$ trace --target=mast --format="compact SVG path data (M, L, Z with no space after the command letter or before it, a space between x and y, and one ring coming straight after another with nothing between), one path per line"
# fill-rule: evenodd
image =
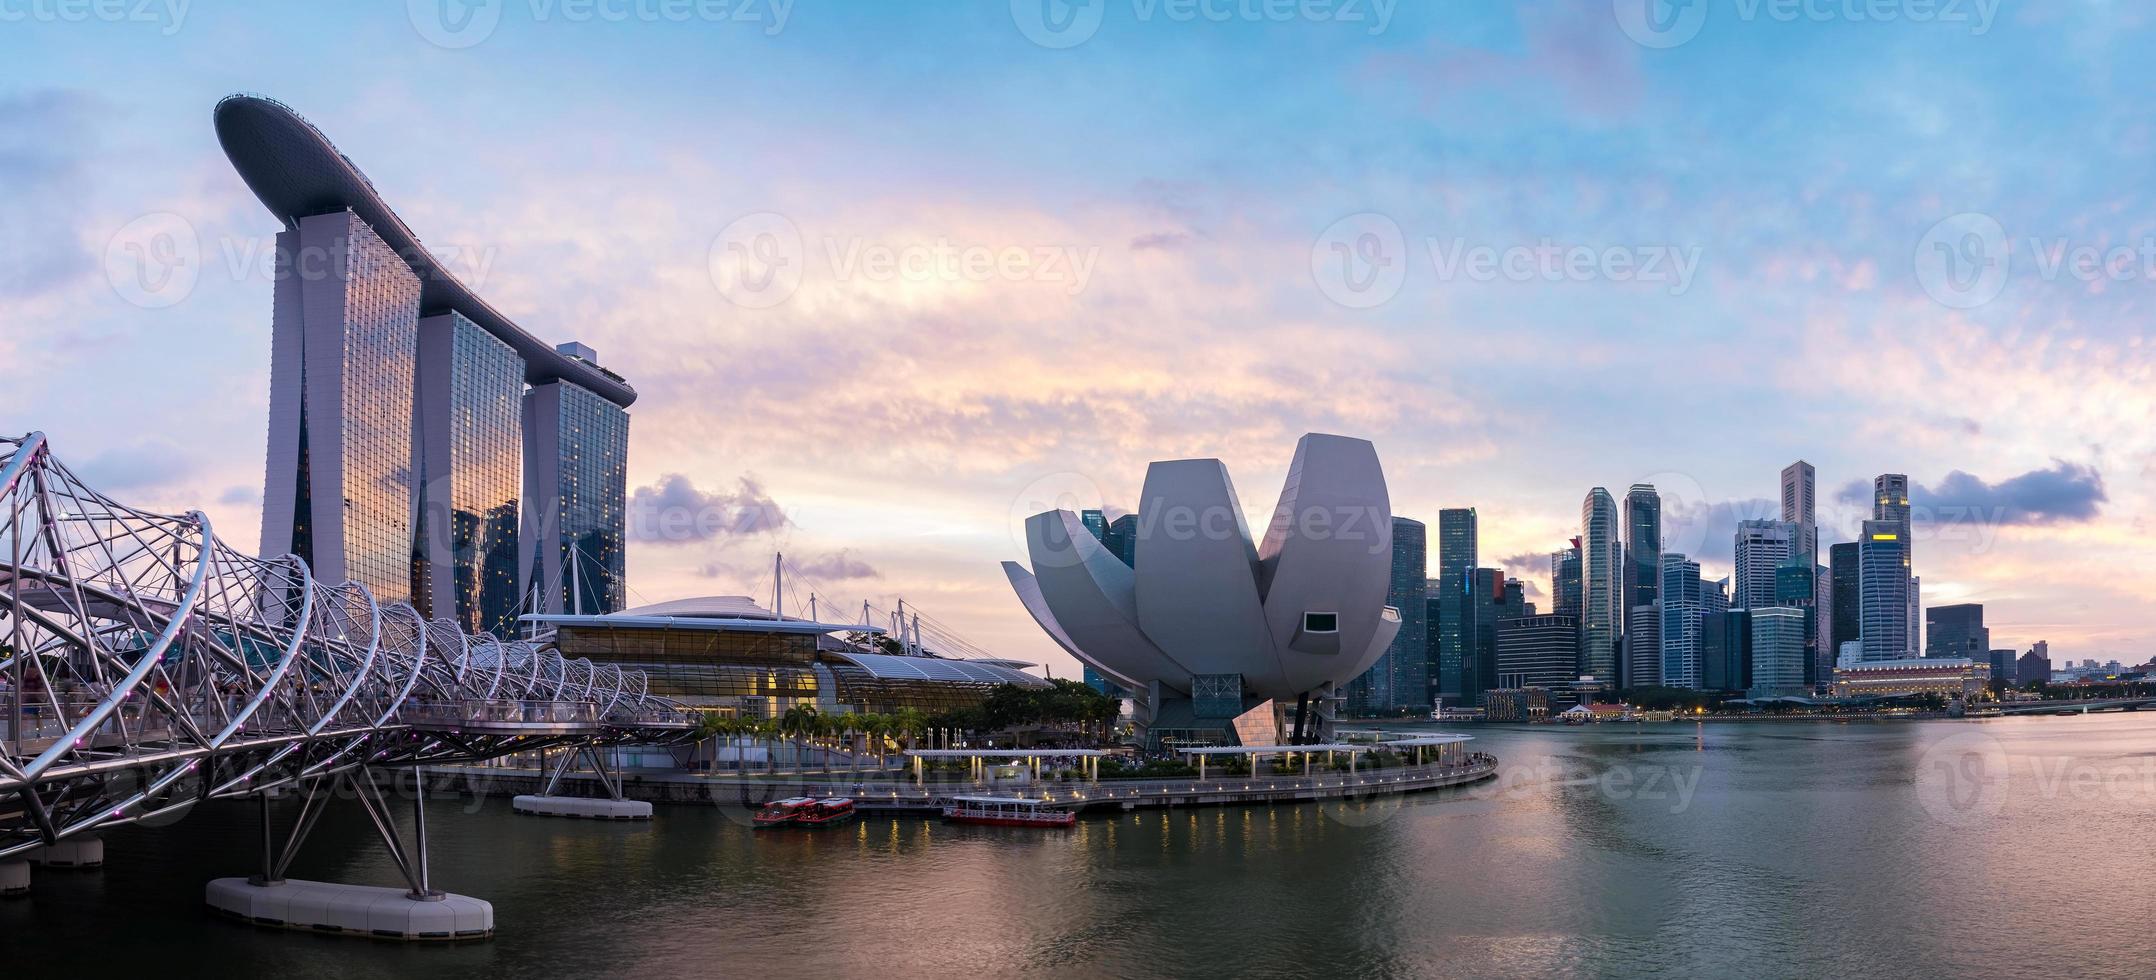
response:
M580 553L580 548L572 541L570 545L570 576L572 595L572 614L582 616L581 606Z
M774 559L773 610L775 619L784 620L782 584L783 568L782 564L783 558L782 552L774 552Z

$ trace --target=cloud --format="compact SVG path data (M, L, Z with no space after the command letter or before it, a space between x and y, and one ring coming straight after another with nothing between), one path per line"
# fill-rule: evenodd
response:
M102 452L72 467L78 476L93 488L106 493L154 488L191 473L197 466L196 458L172 444L160 441L149 441Z
M8 189L8 219L0 222L0 298L27 298L59 289L91 270L90 256L79 244L89 181L80 152L89 140L90 121L97 117L97 100L80 92L48 90L0 98L0 186Z
M852 557L849 548L827 553L794 566L794 571L807 578L824 582L881 577L882 573L866 562Z
M2030 471L1993 483L1961 470L1951 471L1935 485L1911 484L1912 519L1916 523L1978 521L1996 524L2033 526L2086 522L2099 516L2102 504L2109 500L2101 474L2093 466L2054 459L2050 467ZM1860 510L1870 507L1872 484L1859 479L1844 486L1837 494L1838 501Z
M261 491L254 486L242 485L236 485L227 488L219 494L217 502L224 505L235 505L260 502Z
M661 476L655 484L636 488L630 496L627 519L627 532L633 540L671 544L714 541L723 537L737 537L771 533L792 524L777 504L752 477L741 477L733 492L705 492L698 489L686 475L672 473Z

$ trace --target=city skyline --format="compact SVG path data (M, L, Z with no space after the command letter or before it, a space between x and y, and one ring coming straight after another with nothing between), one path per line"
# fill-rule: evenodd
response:
M1011 515L1038 496L1106 510L1135 504L1141 463L1171 456L1218 456L1255 486L1279 481L1282 434L1331 430L1373 439L1393 478L1396 514L1431 523L1442 508L1477 507L1484 555L1551 609L1546 556L1574 533L1585 488L1655 484L1664 501L1662 547L1727 576L1735 521L1779 518L1777 472L1800 457L1817 468L1820 550L1855 537L1874 475L1908 473L1914 506L1985 514L1943 543L1914 528L1925 605L1981 602L1999 647L2049 640L2061 658L2141 661L2156 642L2156 547L2134 532L2149 512L2151 349L2132 332L2140 282L2097 287L2014 255L2014 276L1991 303L1951 306L1926 291L1916 249L1936 223L1967 212L1994 215L2014 239L2076 246L2132 239L2143 191L2067 193L2049 177L2059 146L2093 170L2119 172L2138 158L2131 113L2113 80L2061 70L2070 98L2040 100L1979 72L1942 129L1935 109L1877 96L1893 79L1865 55L1896 55L1895 73L1975 58L2120 66L2147 23L2110 24L2102 37L2022 11L1988 48L1951 45L1924 26L1775 25L1780 52L1833 61L1856 95L1824 90L1755 53L1768 29L1730 31L1716 51L1641 49L1612 24L1560 23L1541 13L1400 11L1380 37L1316 25L1229 25L1257 54L1212 57L1206 72L1162 75L1131 132L1074 147L1057 127L1119 101L1038 101L1137 60L1200 50L1201 29L1111 22L1074 52L1043 51L992 7L876 23L798 12L779 37L850 52L888 72L876 35L972 39L924 100L864 98L870 73L833 58L774 107L723 87L741 71L785 74L789 50L751 29L684 33L535 21L513 7L485 42L455 52L430 43L401 10L320 14L353 50L262 50L253 65L211 64L289 14L196 12L172 35L112 24L25 24L0 45L25 76L54 82L0 92L12 131L46 133L6 175L26 217L6 256L29 277L0 292L8 321L71 327L0 338L0 352L49 367L0 399L0 415L100 453L83 464L146 505L204 506L222 529L258 526L269 381L268 222L217 152L207 108L230 92L266 88L323 126L473 286L541 337L589 341L640 390L627 479L632 507L721 510L720 530L628 543L628 602L755 590L772 549L800 556L841 608L903 594L986 648L1078 675L1010 600L995 563L1023 554ZM1698 273L1681 295L1622 282L1437 281L1428 255L1396 296L1366 309L1337 303L1312 281L1312 248L1344 216L1384 214L1421 248L1563 244L1700 249ZM709 259L738 219L778 214L802 235L809 276L791 297L762 309L714 284ZM938 242L1085 258L1013 280L882 275L874 256L936 249ZM1301 82L1340 111L1250 105L1235 126L1207 122L1291 53ZM143 228L189 231L197 260L178 294L137 276ZM1358 155L1245 160L1239 148L1313 130ZM701 46L725 72L638 65L627 42ZM1743 180L1667 177L1657 160L1680 137ZM1803 144L1731 114L1749 98L1796 90L1778 118ZM1979 191L1928 189L1979 157L1998 170ZM569 44L595 60L559 77L531 70ZM1564 138L1521 153L1508 113ZM503 72L528 78L514 101L464 83ZM207 396L147 382L173 370L216 380ZM1357 101L1372 75L1406 80L1408 97ZM1742 369L1768 350L1787 361L1783 378ZM1001 95L970 83L1008 71L1024 83ZM1367 192L1311 191L1330 169ZM1506 188L1520 175L1551 189L1546 203ZM1084 355L1055 353L1045 336L1085 337ZM1881 167L1854 175L1834 161L1884 156ZM624 108L608 85L650 94Z

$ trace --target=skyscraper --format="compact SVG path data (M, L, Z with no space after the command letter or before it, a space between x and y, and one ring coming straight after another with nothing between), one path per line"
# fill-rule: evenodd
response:
M1125 565L1135 568L1135 550L1138 515L1133 513L1120 516L1109 522L1106 535L1103 540L1108 549L1123 561Z
M295 553L307 562L315 578L326 583L359 582L380 602L411 600L414 575L414 394L421 281L389 244L351 210L304 216L277 236L272 334L270 420L261 545L264 557ZM318 271L293 267L301 256L325 256Z
M417 406L422 504L419 512L420 568L414 606L430 618L452 618L468 632L511 635L518 612L518 539L523 466L521 423L524 364L513 348L459 313L449 312L418 321Z
M1608 686L1621 686L1624 680L1618 674L1618 655L1624 618L1622 578L1624 574L1620 535L1620 520L1615 500L1605 488L1595 486L1583 500L1581 521L1582 613L1581 672Z
M1903 657L1917 657L1921 651L1919 632L1921 622L1918 586L1914 579L1911 510L1907 475L1888 473L1874 477L1873 520L1892 525L1891 531L1900 543L1903 581L1898 592L1904 603L1901 620L1895 631L1904 643ZM1873 649L1866 645L1866 658L1871 660ZM1863 599L1868 609L1872 600Z
M1767 697L1809 694L1810 689L1805 680L1806 656L1804 645L1804 629L1805 611L1794 606L1749 609L1751 675L1748 690L1752 697Z
M1428 567L1426 547L1426 527L1422 522L1402 517L1393 517L1391 574L1386 603L1398 609L1402 623L1381 665L1389 661L1390 677L1389 691L1390 707L1427 710L1430 706L1430 667L1427 644L1426 601Z
M1829 609L1831 621L1828 637L1829 648L1838 659L1843 644L1860 639L1861 604L1859 546L1858 542L1845 542L1830 546L1831 601Z
M1553 552L1550 559L1552 591L1552 608L1555 614L1572 617L1576 622L1582 613L1582 580L1580 539L1575 537L1571 539L1569 548Z
M1800 459L1781 471L1781 520L1796 525L1794 548L1796 553L1816 558L1818 552L1816 517L1816 475L1813 465Z
M1863 521L1859 542L1859 637L1864 661L1902 659L1909 656L1907 546L1902 524L1892 520Z
M1661 555L1661 582L1659 591L1661 615L1660 645L1661 659L1659 684L1670 687L1696 689L1702 686L1701 639L1705 584L1700 577L1700 565L1681 553L1666 552Z
M520 544L520 595L534 596L538 613L600 614L619 610L624 606L626 473L629 416L623 408L570 381L533 385L524 397L524 441L526 461L525 533Z
M1660 615L1656 602L1660 584L1661 518L1660 496L1651 484L1634 484L1629 488L1624 505L1625 533L1624 557L1626 571L1623 602L1627 617L1622 648L1627 686L1637 687L1660 684L1661 662L1659 649Z
M1984 607L1976 602L1932 607L1926 610L1926 657L1966 657L1981 662L1988 661L1991 653L1989 629L1984 626Z
M1818 592L1814 566L1807 555L1794 556L1776 571L1775 605L1802 609L1803 613L1804 635L1804 683L1816 690L1824 689L1831 683L1834 660L1830 652L1822 650L1816 599Z
M1087 531L1093 534L1095 538L1105 544L1107 539L1108 522L1103 511L1096 509L1085 509L1080 512L1081 523Z
M1740 522L1735 538L1735 555L1734 592L1731 598L1732 608L1758 608L1776 605L1776 572L1793 556L1796 532L1795 525L1778 520L1746 520Z
M1458 703L1471 703L1473 693L1467 690L1471 641L1466 623L1468 594L1472 586L1471 573L1478 560L1478 519L1474 508L1450 508L1439 511L1440 552L1438 558L1439 620L1436 628L1439 642L1436 652L1435 689L1437 694Z

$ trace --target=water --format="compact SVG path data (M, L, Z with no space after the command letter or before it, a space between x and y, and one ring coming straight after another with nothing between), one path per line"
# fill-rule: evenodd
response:
M212 917L200 904L204 880L252 871L257 847L252 805L218 805L174 826L112 833L104 871L39 871L33 899L0 902L0 956L9 977L207 972L318 977L599 975L901 978L1040 976L1817 976L1823 974L2145 976L2156 966L2156 716L2105 715L1982 722L1685 724L1477 729L1478 744L1508 766L1500 783L1384 803L1166 810L1086 818L1071 832L962 827L917 819L867 819L839 832L751 831L739 811L664 806L649 826L514 817L504 801L434 800L429 811L437 884L496 904L497 938L461 945L408 945L260 929ZM296 877L397 884L355 805L331 810L291 873Z

